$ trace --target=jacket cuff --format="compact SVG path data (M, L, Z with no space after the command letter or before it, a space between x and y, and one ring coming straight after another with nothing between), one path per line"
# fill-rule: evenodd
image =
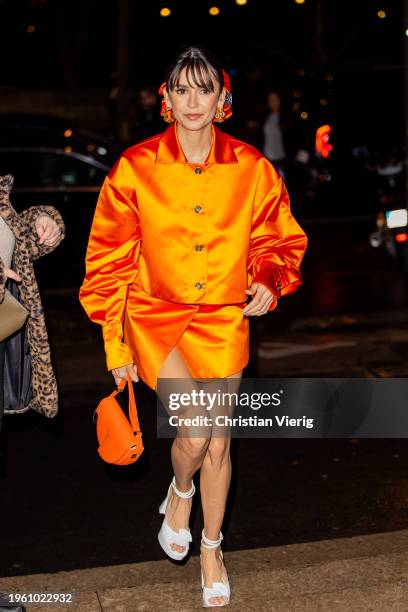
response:
M0 256L0 303L2 303L4 299L5 295L5 289L7 279L5 273L5 268L3 260L2 260Z
M130 348L122 341L123 335L123 327L121 322L117 322L113 323L107 323L102 325L102 330L105 348L107 369L111 370L134 362L133 354Z
M34 260L44 255L51 253L61 242L65 236L65 225L62 217L55 207L48 205L40 205L36 206L33 206L21 212L20 216L26 228L30 239L31 255ZM38 235L35 226L36 221L39 217L45 215L50 217L55 221L59 228L61 233L57 241L52 246L38 243Z

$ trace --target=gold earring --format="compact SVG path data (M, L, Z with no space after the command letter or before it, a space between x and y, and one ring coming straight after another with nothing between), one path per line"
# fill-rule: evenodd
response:
M223 109L224 108L219 107L218 106L215 114L214 121L221 122L224 120L225 113Z
M171 108L164 105L162 111L162 115L164 120L168 123L172 123L174 120L174 119Z

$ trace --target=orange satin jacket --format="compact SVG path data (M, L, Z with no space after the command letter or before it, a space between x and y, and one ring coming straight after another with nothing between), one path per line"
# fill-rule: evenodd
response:
M247 302L246 290L252 282L260 282L266 285L277 298L295 291L302 282L300 267L307 245L307 237L290 212L288 192L278 172L265 156L254 147L223 132L212 123L212 145L205 164L189 163L180 145L174 121L164 132L128 148L120 157L106 178L99 195L89 239L86 257L86 275L79 294L80 301L91 320L102 325L109 370L132 361L131 353L122 341L122 325L126 306L127 286L135 281L152 296L174 302L190 304L229 304ZM276 298L269 307L272 311L277 305Z

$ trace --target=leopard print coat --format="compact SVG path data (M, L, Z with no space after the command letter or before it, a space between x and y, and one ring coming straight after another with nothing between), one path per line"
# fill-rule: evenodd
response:
M34 272L33 261L50 252L61 242L65 235L65 228L63 220L60 214L54 207L46 205L33 206L18 214L13 207L10 201L10 194L14 180L12 175L0 176L0 214L15 235L14 262L14 269L22 278L19 289L23 303L29 312L28 323L28 340L31 358L33 396L28 406L15 410L4 410L5 413L21 413L33 409L50 418L54 417L58 411L58 394L56 381L51 362L50 350L42 304ZM58 225L61 230L61 234L57 243L52 246L38 244L38 238L35 227L35 222L38 217L45 214L49 215ZM0 304L4 299L6 278L3 262L0 257Z

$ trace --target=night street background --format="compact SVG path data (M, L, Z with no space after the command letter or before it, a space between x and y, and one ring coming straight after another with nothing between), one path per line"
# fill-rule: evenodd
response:
M0 46L3 62L0 84L0 174L14 173L16 189L12 200L18 211L36 203L50 203L62 210L68 229L64 246L36 263L60 393L60 413L51 421L38 414L6 415L1 439L0 476L0 575L6 576L163 559L156 535L162 520L157 512L171 478L170 441L156 438L156 402L154 393L140 381L135 387L145 450L140 460L130 467L107 466L98 456L93 412L99 400L113 390L113 378L106 371L100 327L89 322L77 299L90 223L104 171L127 145L165 129L155 99L153 115L141 102L140 91L156 92L170 51L180 44L195 43L211 46L231 74L234 116L222 129L259 147L268 88L279 89L285 110L290 189L294 214L310 239L303 265L304 283L295 294L281 299L276 312L252 321L252 358L244 374L249 377L408 377L408 268L382 245L374 249L368 237L376 230L377 216L391 203L406 207L404 61L405 32L402 2L320 0L265 2L251 0L243 7L233 2L145 2L38 0L0 0ZM272 440L232 440L233 477L223 531L226 551L400 530L408 527L408 458L406 438L394 439ZM67 129L99 134L99 145L91 135L83 147L101 166L85 182L63 181L34 185L28 162L13 158L5 133L14 138L12 114L30 113L61 118L61 127L51 129L62 144L46 144L69 153L77 146ZM313 145L317 127L330 124L333 149L327 160L317 155ZM385 188L377 168L401 164L397 183ZM33 149L45 145L27 130L16 145ZM203 521L195 502L190 526L197 543ZM302 166L295 160L299 149L308 152L308 162ZM125 24L120 30L119 11L127 10ZM171 6L171 16L161 18L159 10ZM219 5L220 15L210 16L207 9Z

